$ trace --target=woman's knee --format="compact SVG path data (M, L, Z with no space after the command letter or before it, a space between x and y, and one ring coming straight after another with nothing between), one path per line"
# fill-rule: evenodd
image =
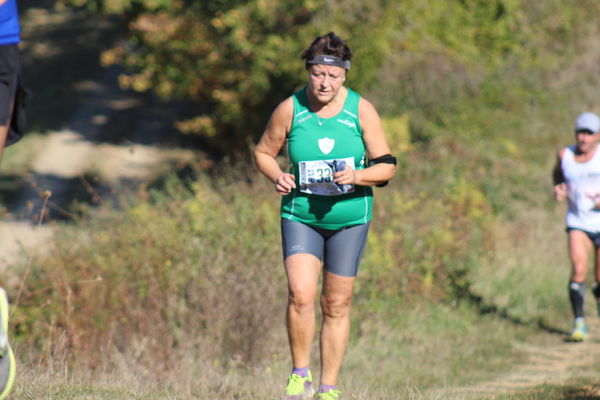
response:
M343 318L348 315L351 303L351 296L341 295L329 295L323 294L321 298L321 305L322 311L324 316L331 318Z
M316 288L314 288L303 286L295 286L297 287L290 286L288 296L288 304L298 311L309 311L313 309L315 301L316 293Z

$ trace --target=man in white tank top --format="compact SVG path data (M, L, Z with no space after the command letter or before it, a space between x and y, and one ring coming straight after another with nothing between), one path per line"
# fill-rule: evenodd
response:
M583 310L586 278L589 253L594 249L595 261L595 285L592 290L598 306L598 314L600 315L600 156L598 149L598 143L600 139L600 119L595 113L587 112L579 115L576 120L575 129L576 144L559 150L556 164L553 170L554 196L557 201L562 201L566 198L568 202L568 210L566 216L566 224L568 236L568 246L572 269L569 285L569 296L575 320L574 327L569 339L578 342L583 341L587 333Z

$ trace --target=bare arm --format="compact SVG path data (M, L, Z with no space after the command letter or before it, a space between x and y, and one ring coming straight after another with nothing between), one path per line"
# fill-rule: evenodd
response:
M5 4L7 0L0 0L0 6L1 6Z
M274 111L261 138L254 151L254 155L258 169L262 173L274 183L276 192L282 195L289 193L295 186L295 177L288 173L283 172L277 162L276 158L285 143L286 138L291 128L291 124L293 115L293 103L291 97L281 103Z
M363 133L363 138L369 159L377 158L387 154L391 154L390 148L387 142L381 120L374 106L367 100L361 98L359 105L359 118ZM364 169L354 171L349 167L344 171L334 174L336 182L342 184L353 184L367 186L373 186L387 182L395 175L395 164L379 163Z
M555 200L559 201L563 201L567 195L567 191L565 178L562 169L562 159L564 155L565 150L564 148L558 151L556 162L552 172L552 177L554 186L553 189Z

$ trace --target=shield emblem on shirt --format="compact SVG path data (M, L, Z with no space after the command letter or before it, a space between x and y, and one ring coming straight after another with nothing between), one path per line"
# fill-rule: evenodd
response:
M323 138L318 140L318 144L321 151L325 154L327 154L331 152L333 148L335 143L334 139L327 138Z

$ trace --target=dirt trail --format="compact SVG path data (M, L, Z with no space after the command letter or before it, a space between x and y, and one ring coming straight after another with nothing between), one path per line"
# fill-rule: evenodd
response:
M566 384L577 378L589 378L593 382L598 382L597 365L600 359L600 318L592 315L587 318L589 334L586 340L581 343L574 343L568 342L558 336L554 344L545 346L537 345L522 345L516 348L526 353L526 361L513 367L510 371L498 375L495 379L487 380L471 386L452 388L447 388L431 393L431 398L448 399L493 399L501 395L505 395L522 391L530 391L543 384ZM600 383L583 388L588 399L600 399Z
M74 201L99 195L118 195L120 190L129 190L145 180L167 169L173 163L192 160L196 155L191 151L171 146L165 146L173 132L172 124L174 116L171 110L151 97L120 89L118 82L119 68L113 67L103 70L94 69L89 78L78 76L75 82L70 84L70 98L63 106L69 109L68 118L56 129L45 131L42 145L32 161L26 184L8 207L8 212L0 217L0 270L33 250L43 248L52 238L52 225L38 223L44 192L51 193L46 220L66 217L64 210ZM62 41L70 42L73 35L81 39L79 34L64 34L65 25L81 31L89 30L91 22L82 17L81 12L59 11L41 7L30 7L23 12L23 63L30 66L32 75L44 73L32 67L59 55L65 45ZM44 103L37 111L54 111L42 84L38 94ZM95 187L83 178L90 174L100 183ZM37 80L48 81L52 76L39 76ZM77 61L81 55L69 55ZM84 43L80 46L88 52L88 47ZM99 63L97 55L91 64ZM55 103L64 101L56 98Z

